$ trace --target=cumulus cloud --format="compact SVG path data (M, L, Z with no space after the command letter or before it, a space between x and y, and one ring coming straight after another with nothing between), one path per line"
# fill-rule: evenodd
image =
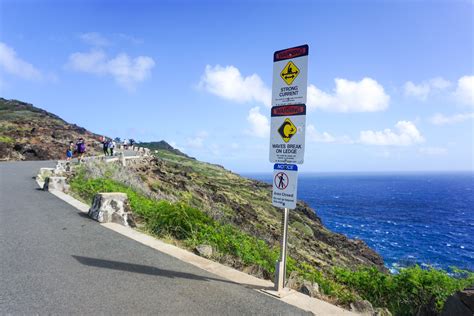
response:
M119 85L129 90L134 90L136 84L144 81L151 76L151 69L155 66L155 62L151 57L145 56L139 56L134 59L123 53L118 55L114 58L108 58L103 50L93 50L85 53L80 52L74 53L69 56L68 67L76 71L100 75L107 75L112 76Z
M349 144L354 142L347 136L336 137L327 132L318 132L314 125L310 124L306 127L306 137L307 141L311 142L320 143L336 143Z
M81 40L85 43L89 45L101 47L104 46L108 46L112 43L110 41L99 33L95 32L90 32L88 33L84 33L79 36Z
M233 66L227 66L223 67L219 65L213 66L207 65L198 85L199 88L225 99L241 103L250 102L258 102L270 107L271 99L271 91L266 86L262 80L256 73L245 77L240 73L239 69Z
M404 86L404 95L414 97L424 101L427 99L430 94L434 93L439 92L448 88L452 85L451 82L446 80L441 77L436 77L420 83L416 84L411 81L406 82Z
M336 87L332 93L327 93L319 89L312 84L308 86L308 99L307 104L310 109L314 109L318 108L326 111L339 112L372 112L383 111L389 107L390 96L385 93L383 86L373 79L365 77L360 81L352 81L340 78L335 79Z
M28 80L41 80L43 77L42 73L35 67L31 64L18 57L15 50L6 44L0 41L0 68L4 71L8 73L19 77Z
M432 156L436 156L443 155L447 154L447 149L443 147L423 147L419 148L419 153L425 155Z
M395 132L388 128L381 131L376 131L368 130L360 132L359 141L360 143L368 145L391 146L409 146L415 144L424 142L424 138L419 131L415 125L415 124L409 121L399 121L395 126Z
M465 113L455 114L450 116L446 116L442 114L438 113L433 116L430 118L430 122L435 125L447 125L459 123L469 120L474 119L474 112L470 112L472 113Z
M464 104L469 105L474 107L474 76L463 76L458 80L457 87L454 93L455 98L461 103Z
M264 115L260 113L260 107L256 106L258 107L251 108L248 115L247 120L251 127L246 131L247 134L262 138L269 137L270 131L270 126L269 119Z

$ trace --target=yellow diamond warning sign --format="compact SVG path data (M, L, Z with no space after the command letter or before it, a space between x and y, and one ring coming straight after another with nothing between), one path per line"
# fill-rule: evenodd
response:
M293 123L289 118L286 118L283 123L278 130L278 132L284 141L287 142L292 138L292 136L296 134L297 130L296 126Z
M291 61L289 61L283 69L280 74L281 78L285 81L287 85L291 85L298 75L300 71L296 65Z

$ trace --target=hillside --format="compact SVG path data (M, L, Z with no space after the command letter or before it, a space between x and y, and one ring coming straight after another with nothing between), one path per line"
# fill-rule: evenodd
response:
M141 142L138 144L142 147L148 148L151 150L165 150L173 153L177 155L186 157L190 158L190 157L179 150L173 147L165 141L161 140L162 141L152 142Z
M220 166L197 161L174 153L167 150L158 150L156 157L150 158L145 162L131 167L134 172L144 179L147 186L151 191L170 201L184 201L191 206L203 211L216 220L225 223L230 223L248 233L267 242L270 246L278 246L281 233L281 221L282 211L271 205L271 185L258 181L245 178L229 171ZM349 267L353 268L360 265L374 266L383 270L383 259L362 241L349 239L343 235L332 232L325 228L313 209L300 200L296 209L290 212L290 226L289 243L290 251L296 260L302 260L309 263L315 267L327 270L334 266Z
M80 137L84 138L88 146L88 154L93 154L99 152L100 146L98 144L99 135L94 134L81 127L74 124L70 124L59 117L53 114L27 103L15 100L7 100L0 97L0 160L36 160L63 159L68 145L69 141L75 141Z

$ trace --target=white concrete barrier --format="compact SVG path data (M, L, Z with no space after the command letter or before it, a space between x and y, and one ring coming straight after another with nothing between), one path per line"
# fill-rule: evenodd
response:
M111 222L120 224L129 227L134 227L136 226L128 200L127 194L123 193L99 193L95 195L92 206L89 210L88 216L101 223L109 223Z

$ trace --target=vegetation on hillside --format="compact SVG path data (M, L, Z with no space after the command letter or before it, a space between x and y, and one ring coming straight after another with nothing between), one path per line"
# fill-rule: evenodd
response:
M182 246L191 249L201 244L211 245L214 250L213 259L261 277L273 278L274 266L279 254L278 239L280 232L276 229L274 235L267 233L274 225L278 227L280 218L271 205L268 185L240 177L218 166L203 163L161 149L157 158L125 168L118 165L95 162L85 163L70 181L72 190L89 202L97 192L127 192L131 206L143 229L149 233L164 239L172 240ZM290 246L287 274L297 279L299 284L305 280L319 284L321 298L344 305L356 300L367 299L378 307L387 307L396 315L413 315L421 311L439 312L448 296L474 282L474 273L457 271L457 277L450 276L446 272L434 269L423 269L417 266L402 269L399 274L391 274L372 263L356 258L362 248L353 250L347 248L358 244L339 238L324 228L312 210L301 205L292 214L290 229ZM308 238L313 240L312 244L305 242ZM311 248L318 244L317 251ZM239 203L234 203L234 199L238 199Z

